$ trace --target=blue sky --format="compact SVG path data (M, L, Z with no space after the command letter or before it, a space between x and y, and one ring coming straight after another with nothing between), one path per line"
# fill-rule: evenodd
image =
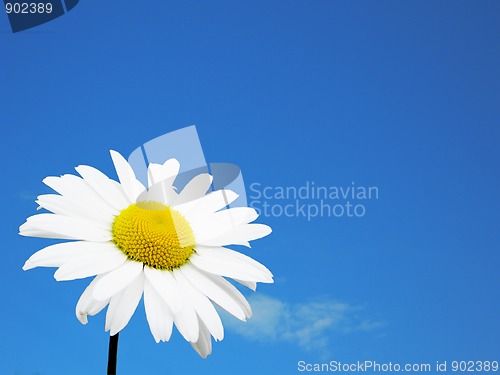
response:
M499 191L500 105L500 4L496 1L315 1L193 2L126 4L81 1L71 12L47 24L12 35L6 16L0 16L1 74L0 119L3 128L2 167L2 236L0 373L16 375L96 374L105 372L108 336L104 331L104 312L83 326L74 317L74 307L88 280L56 283L52 269L21 270L24 260L51 241L18 237L18 226L35 211L34 197L49 191L40 181L46 176L73 173L77 164L93 165L115 178L108 150L116 149L126 156L144 142L171 131L196 123L207 161L236 163L242 170L246 185L298 188L311 181L320 186L377 186L379 198L362 201L367 213L362 217L263 217L259 220L272 226L275 233L244 251L270 267L277 283L259 287L257 294L248 293L256 314L246 327L227 319L227 335L207 360L201 360L177 332L169 344L154 344L141 306L119 339L119 375L188 373L227 374L297 374L297 362L377 360L404 363L461 360L500 360ZM269 205L290 204L294 202L270 198ZM319 202L307 198L299 203L313 205Z

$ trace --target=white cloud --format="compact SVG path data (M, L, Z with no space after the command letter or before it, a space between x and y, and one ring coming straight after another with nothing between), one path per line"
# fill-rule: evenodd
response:
M361 316L362 308L352 306L348 304L332 300L325 300L295 304L287 303L271 297L260 294L249 298L253 312L253 317L244 323L228 316L224 324L231 330L249 339L262 342L277 341L291 342L306 350L317 350L326 351L329 345L329 339L333 333L348 333L358 331L373 331L382 327L383 323L371 320Z
M21 200L30 201L34 202L36 200L37 196L37 195L31 192L25 191L19 191L21 192L17 192L17 198Z

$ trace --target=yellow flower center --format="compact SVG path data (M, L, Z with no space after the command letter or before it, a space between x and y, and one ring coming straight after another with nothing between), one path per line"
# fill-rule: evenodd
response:
M138 202L121 211L114 221L112 227L113 241L119 249L125 253L128 258L142 263L157 269L170 270L181 266L187 262L194 250L195 241L193 232L187 220L178 212L165 205L155 202Z

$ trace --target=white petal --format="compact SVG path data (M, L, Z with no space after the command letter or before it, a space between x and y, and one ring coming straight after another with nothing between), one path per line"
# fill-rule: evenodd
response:
M117 182L110 179L103 173L95 168L85 165L81 165L75 168L78 172L94 191L113 207L118 210L121 210L129 206L130 203L121 186Z
M130 203L135 203L137 198L145 189L144 185L139 181L138 181L132 168L122 155L115 151L111 149L110 153L120 182L127 196Z
M147 173L148 177L148 185L149 187L162 181L167 185L172 186L174 181L177 176L179 172L180 167L180 163L176 159L172 158L167 160L163 165L154 163L149 164Z
M257 214L256 210L250 207L235 207L231 208L222 210L212 213L207 216L199 216L199 219L193 216L190 223L197 223L202 220L204 221L208 219L209 220L214 222L227 223L231 223L234 227L249 223L257 219L259 215Z
M190 259L195 266L205 271L218 275L249 281L255 281L263 283L273 283L273 274L263 265L244 255L228 249L220 248L208 248L199 246L195 249L198 254L193 254Z
M88 206L86 207L73 200L68 198L68 197L56 194L45 194L37 197L36 203L40 205L41 207L59 215L65 216L69 216L86 219L111 227L116 213L111 208L107 211L97 211Z
M45 238L50 238L69 239L82 240L100 242L106 242L112 239L111 228L106 228L96 223L83 219L53 214L38 214L28 218L25 223L20 226L20 234L24 236L35 236Z
M105 330L110 332L111 336L115 335L123 329L128 323L136 309L140 301L144 288L144 273L140 272L125 289L111 298L107 312ZM106 275L94 286L97 288L107 275Z
M23 267L23 270L28 270L37 267L59 267L66 262L76 259L81 256L86 254L89 248L96 248L100 245L104 247L115 245L108 243L98 243L83 241L78 241L76 242L64 242L48 246L35 253L28 259Z
M188 182L184 188L180 193L177 200L172 204L177 205L189 202L200 198L204 196L210 187L213 179L211 175L207 173L202 173L197 175Z
M174 321L177 328L186 341L193 342L197 342L199 337L199 329L198 318L194 308L189 301L185 299L182 305L180 310L176 313L174 313Z
M109 302L109 300L99 301L92 298L93 289L96 283L103 275L99 275L90 283L82 294L76 306L76 315L79 321L83 324L87 324L88 321L87 316L93 316L100 312Z
M256 291L257 286L256 282L247 281L236 279L233 278L233 280L241 284L242 285L247 287L253 291Z
M244 312L246 318L250 318L252 315L252 311L250 305L246 299L237 288L228 281L221 276L215 275L209 273L205 273L205 276L209 279L225 292L228 296L237 303Z
M233 297L234 292L230 289L228 294L228 288L220 281L188 263L183 266L183 273L197 289L228 312L241 320L245 320L245 312L240 303L239 302L239 296L236 301Z
M181 309L183 304L182 299L177 283L175 279L170 271L163 270L159 270L152 268L148 266L144 266L144 271L147 278L158 293L169 306L173 313L178 313Z
M190 221L200 216L205 216L213 213L227 206L239 197L237 194L230 190L217 190L206 195L196 200L178 205L174 205L173 208L178 211Z
M238 227L231 231L222 235L208 239L204 238L196 238L197 242L202 245L209 246L224 246L233 244L236 245L247 245L249 240L250 241L264 237L270 234L272 230L269 226L262 224L247 224Z
M121 291L137 278L139 274L143 273L143 264L135 261L127 260L122 266L111 272L103 276L103 277L96 285L93 292L93 297L98 300L104 300L110 298Z
M258 214L253 208L245 207L237 207L220 211L207 216L203 216L196 218L191 218L189 222L198 241L206 241L220 236L233 231L242 225L248 224L258 218Z
M212 350L212 344L210 334L208 330L204 325L202 321L199 320L199 325L200 329L198 342L194 343L191 343L191 345L196 352L203 358L207 358L207 356L211 354Z
M197 246L195 250L200 256L205 257L209 257L215 260L219 260L223 262L234 263L237 268L239 264L243 264L251 268L269 278L273 277L272 273L262 264L251 258L250 257L236 251L222 247L211 247Z
M112 243L101 243L82 241L78 241L76 242L67 242L55 244L42 249L35 253L28 259L23 267L23 270L28 270L37 267L59 267L68 262L76 261L81 258L85 258L94 255L96 256L101 255L121 253L123 255Z
M205 325L216 340L222 340L224 336L224 331L222 323L218 314L213 305L205 295L200 292L197 288L193 286L183 273L182 268L174 269L173 273L184 295L188 298L195 309L199 317L204 323Z
M43 180L45 184L69 200L80 206L86 207L88 211L94 211L94 215L99 215L101 212L106 218L111 214L116 215L120 212L112 207L109 203L105 201L81 178L77 176L69 174L67 174L60 177L48 177Z
M173 322L173 315L170 309L161 296L156 291L150 282L146 277L144 287L144 302L147 319L151 332L156 342L165 341L163 342L169 341L172 332Z
M121 266L126 262L127 258L125 254L114 246L110 246L101 248L87 249L86 253L77 258L65 263L55 272L54 276L57 281L71 280L83 278L109 272L114 270Z
M161 203L165 205L169 205L173 201L177 199L178 195L171 184L164 181L161 181L151 186L147 191L140 194L136 201L141 202L145 202L150 201L157 202Z
M243 262L237 262L210 256L202 256L194 253L190 258L190 261L197 267L207 272L218 275L234 278L241 280L268 283L273 283L272 274L271 276L257 268L251 266Z

